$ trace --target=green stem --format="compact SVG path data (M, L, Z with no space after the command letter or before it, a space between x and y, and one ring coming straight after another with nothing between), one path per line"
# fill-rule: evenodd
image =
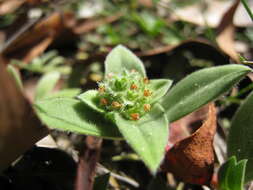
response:
M252 21L253 21L253 14L249 7L248 2L247 4L246 0L241 0L241 1L244 6Z

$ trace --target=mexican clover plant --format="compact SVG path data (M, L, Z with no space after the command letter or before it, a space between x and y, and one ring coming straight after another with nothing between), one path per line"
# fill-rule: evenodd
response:
M172 122L197 109L207 103L214 100L228 90L242 78L252 70L244 65L228 65L209 68L200 70L191 74L179 82L169 91L172 81L167 79L148 79L146 73L144 66L140 59L123 46L119 45L110 52L105 61L105 73L104 80L98 84L97 90L89 90L79 95L75 98L62 96L54 96L36 100L35 104L35 108L42 121L48 126L58 129L96 136L108 139L124 139L140 157L152 172L156 172L164 156L166 146L168 138L168 133L169 121Z

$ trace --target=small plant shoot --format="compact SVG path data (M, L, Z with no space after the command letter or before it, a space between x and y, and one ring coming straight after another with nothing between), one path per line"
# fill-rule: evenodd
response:
M97 90L90 90L77 97L88 106L96 111L100 112L107 119L116 124L121 134L138 154L150 169L155 172L159 165L163 157L168 136L168 120L161 105L157 104L158 100L164 96L170 87L172 82L166 79L149 80L146 76L144 66L140 60L131 52L121 45L111 51L106 60L105 66L106 70L105 74L104 81L99 83ZM161 139L157 142L154 141L159 138ZM117 70L114 68L120 68Z
M110 52L105 61L105 71L104 80L98 83L97 89L89 90L75 97L62 97L53 96L42 99L36 99L35 108L42 121L47 125L53 128L63 130L110 139L124 139L132 148L151 171L152 173L156 173L165 154L166 145L168 140L168 133L169 122L179 119L185 115L194 111L203 105L216 99L238 82L248 73L252 70L249 67L241 65L229 65L203 69L191 74L187 77L178 83L169 91L172 81L168 79L148 79L144 65L141 60L125 47L120 44Z
M237 160L235 156L232 156L223 164L219 170L218 176L219 184L219 190L243 190L244 181L245 177L245 173L247 160L241 160L237 162Z

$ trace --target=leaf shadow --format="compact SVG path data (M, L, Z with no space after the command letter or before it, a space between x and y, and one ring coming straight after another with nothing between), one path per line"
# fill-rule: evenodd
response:
M98 112L94 111L94 110L83 103L81 102L79 102L74 105L74 108L79 117L85 122L88 123L95 125L99 130L101 133L99 134L103 137L112 136L110 137L117 138L121 138L122 135L120 133L116 125L112 122L107 119L106 119L104 115Z

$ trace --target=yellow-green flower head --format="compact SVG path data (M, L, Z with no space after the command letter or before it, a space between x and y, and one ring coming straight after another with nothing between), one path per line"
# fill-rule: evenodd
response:
M130 71L125 70L121 75L116 75L113 73L111 73L106 76L104 81L98 84L98 97L100 101L98 101L100 107L107 111L115 111L120 113L126 118L132 120L139 120L141 116L142 116L151 109L150 101L150 97L153 92L147 87L149 82L147 78L142 76L134 70Z

